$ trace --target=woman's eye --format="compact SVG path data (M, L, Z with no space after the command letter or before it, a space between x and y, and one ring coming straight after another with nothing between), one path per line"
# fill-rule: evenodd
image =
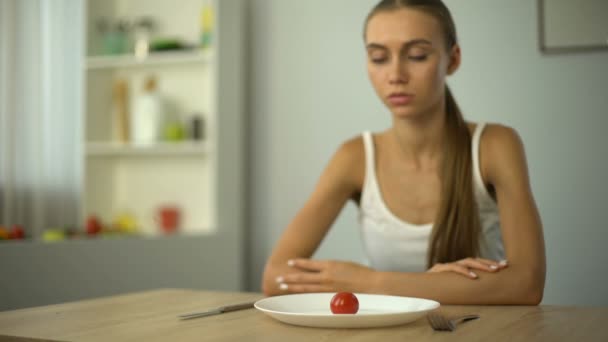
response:
M426 55L412 55L407 58L413 61L424 61L426 60L428 56Z
M387 61L387 58L385 57L379 57L371 56L370 59L372 63L377 64L381 64Z

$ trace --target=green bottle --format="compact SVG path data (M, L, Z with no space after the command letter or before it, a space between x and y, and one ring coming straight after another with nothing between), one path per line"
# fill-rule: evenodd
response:
M215 17L213 8L211 0L206 0L203 4L201 12L201 31L200 44L203 49L210 47L213 41L214 17Z

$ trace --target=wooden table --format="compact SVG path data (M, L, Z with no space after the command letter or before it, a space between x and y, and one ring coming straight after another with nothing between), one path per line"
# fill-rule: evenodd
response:
M78 341L277 341L285 342L308 341L479 341L608 341L608 308L582 308L551 306L527 307L515 306L444 306L439 310L449 315L480 313L481 319L460 325L455 332L434 332L425 319L401 326L385 328L359 329L321 329L292 326L277 321L254 309L245 310L180 322L177 315L229 304L263 298L261 294L249 293L236 293L165 289L90 300L4 312L0 312L0 340L29 341L36 339Z

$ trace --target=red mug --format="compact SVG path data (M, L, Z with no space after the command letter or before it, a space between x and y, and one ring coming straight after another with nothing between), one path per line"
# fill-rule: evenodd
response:
M170 206L167 206L158 208L158 215L157 219L160 227L165 233L169 234L174 232L179 229L180 221L180 212L179 208Z

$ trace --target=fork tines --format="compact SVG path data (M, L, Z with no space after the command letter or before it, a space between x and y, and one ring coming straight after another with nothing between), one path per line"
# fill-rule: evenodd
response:
M453 322L449 320L442 315L438 314L428 314L427 318L432 328L436 331L454 331L455 327Z

